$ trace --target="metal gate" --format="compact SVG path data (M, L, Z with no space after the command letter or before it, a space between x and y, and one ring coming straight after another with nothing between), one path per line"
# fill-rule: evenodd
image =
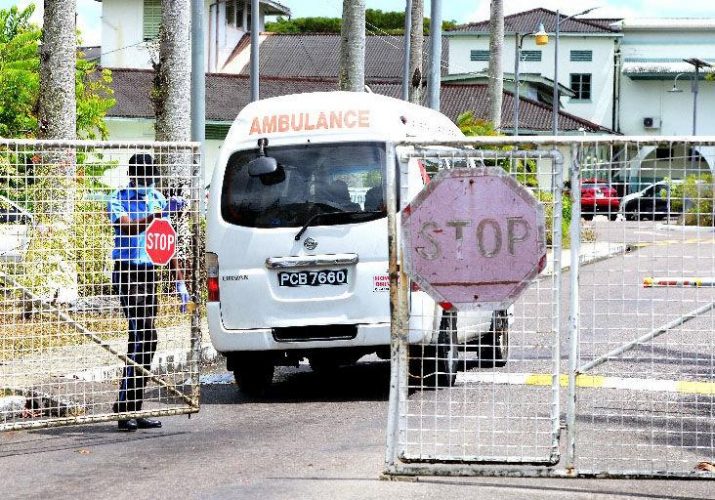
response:
M715 236L713 220L713 178L715 141L709 139L643 138L605 138L543 139L484 138L450 143L406 143L395 150L402 166L399 182L401 207L406 205L406 164L417 160L432 170L499 165L528 188L543 205L548 231L548 264L507 311L479 324L456 312L460 366L452 386L443 361L454 352L429 343L415 345L414 338L441 339L445 323L415 317L409 276L402 273L402 253L397 210L390 210L393 344L386 473L398 475L498 475L581 477L715 477L715 311ZM431 335L414 334L421 329L436 331ZM452 318L455 311L442 311L441 317Z
M202 204L204 197L198 144L190 143L133 143L70 141L0 141L0 431L5 430L95 422L138 416L186 414L199 411L198 359L200 346L199 307L201 296L199 285ZM157 302L137 304L121 301L112 276L130 273L113 260L131 251L126 241L115 236L116 210L112 205L120 199L127 203L122 210L133 211L145 199L147 207L137 209L155 213L156 229L138 225L132 212L128 214L139 233L143 233L149 258L164 266L155 266L153 294L146 293ZM119 386L124 378L135 385L144 383L143 405L116 407ZM152 163L158 170L149 180L150 170L128 177L128 164ZM139 193L153 181L155 189L149 196ZM128 329L144 332L128 343ZM140 314L131 313L132 321L125 319L131 307ZM179 281L185 283L187 293L182 294ZM154 350L151 365L146 357Z

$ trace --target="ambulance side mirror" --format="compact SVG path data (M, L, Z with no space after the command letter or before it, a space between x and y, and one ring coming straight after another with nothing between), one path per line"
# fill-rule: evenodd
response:
M268 156L260 156L248 162L248 172L250 177L258 177L274 173L278 170L278 164L275 158Z

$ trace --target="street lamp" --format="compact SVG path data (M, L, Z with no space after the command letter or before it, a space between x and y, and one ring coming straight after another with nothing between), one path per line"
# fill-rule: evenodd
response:
M524 37L531 35L535 35L535 41L537 46L542 46L548 44L548 35L545 31L543 23L540 23L536 32L523 34L515 33L515 94L513 135L518 135L519 131L519 108L520 104L519 91L520 82L519 73L519 64L521 56L521 50Z
M557 9L556 14L555 41L554 48L554 81L552 103L552 132L554 136L558 136L559 116L559 109L558 72L558 54L561 17L560 13ZM565 21L591 12L600 7L596 6L585 10L567 17L562 20Z
M683 91L677 87L677 79L685 73L678 73L675 77L673 87L671 90L668 90L669 93L682 93Z
M712 67L711 64L696 58L692 58L688 59L684 59L684 61L694 66L695 70L692 86L693 100L693 114L692 135L695 136L697 129L697 101L699 89L699 71L701 67Z

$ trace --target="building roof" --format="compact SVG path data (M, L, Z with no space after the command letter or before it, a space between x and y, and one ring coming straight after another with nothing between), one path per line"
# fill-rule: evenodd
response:
M114 69L112 83L116 104L108 113L108 117L154 119L154 112L150 96L153 74L152 70ZM242 109L250 100L250 79L244 75L208 74L206 78L206 120L212 122L231 123ZM455 122L458 115L466 111L472 111L477 118L486 118L488 114L486 85L468 84L443 84L441 90L442 112ZM265 98L288 94L337 90L336 79L262 77L260 83L261 96ZM520 129L525 132L546 133L551 131L551 107L521 97L520 114ZM611 132L603 127L565 112L560 112L560 130L567 132ZM398 98L401 94L401 83L389 80L372 82L369 86L373 92ZM513 95L505 91L502 108L504 129L512 128Z
M666 31L712 31L715 27L715 18L624 18L619 24L622 31L657 31L661 32Z
M337 78L339 68L340 34L287 34L265 33L265 37L260 46L260 76L279 77ZM404 37L400 35L367 35L366 39L365 60L365 77L367 81L378 79L401 79L403 74L404 48ZM249 58L242 51L250 52L250 44L244 44L235 49L225 67L233 73L248 75L250 70ZM423 66L426 74L429 55L429 37L425 36L423 52ZM448 43L442 43L442 59L445 67L448 56ZM243 61L240 68L231 68L233 61Z
M291 16L291 10L287 7L276 1L272 0L258 0L264 7L265 14L270 15L284 15ZM98 2L102 2L102 0L94 0Z
M529 10L504 17L504 27L505 33L529 33L535 31L541 22L547 32L555 32L557 15L554 11L543 8ZM560 14L561 21L559 27L561 33L596 34L614 34L619 31L610 25L620 19L600 18L581 18L565 20L570 14ZM445 35L464 33L489 34L489 20L460 25L448 31Z
M677 74L684 74L683 80L690 79L695 71L694 65L689 63L680 58L634 58L630 59L626 58L622 66L622 73L633 80L672 80ZM706 74L711 73L715 73L715 67L700 67L700 79L704 79ZM709 63L715 64L715 61L705 61Z
M95 61L99 63L101 56L101 46L83 46L78 48L78 50L84 53L84 59L88 61Z
M442 76L442 82L460 83L483 83L489 80L489 74L486 72L473 72L471 73L455 73ZM537 73L520 72L520 78L521 82L527 82L531 84L536 88L543 91L553 91L554 80ZM558 83L560 96L575 97L576 93L570 88ZM515 77L514 73L504 72L503 77L505 82L514 81Z

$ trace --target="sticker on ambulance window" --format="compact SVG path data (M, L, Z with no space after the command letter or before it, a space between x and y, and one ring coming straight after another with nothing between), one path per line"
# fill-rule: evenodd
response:
M373 275L373 292L389 292L390 284L389 275L386 274L382 275Z

